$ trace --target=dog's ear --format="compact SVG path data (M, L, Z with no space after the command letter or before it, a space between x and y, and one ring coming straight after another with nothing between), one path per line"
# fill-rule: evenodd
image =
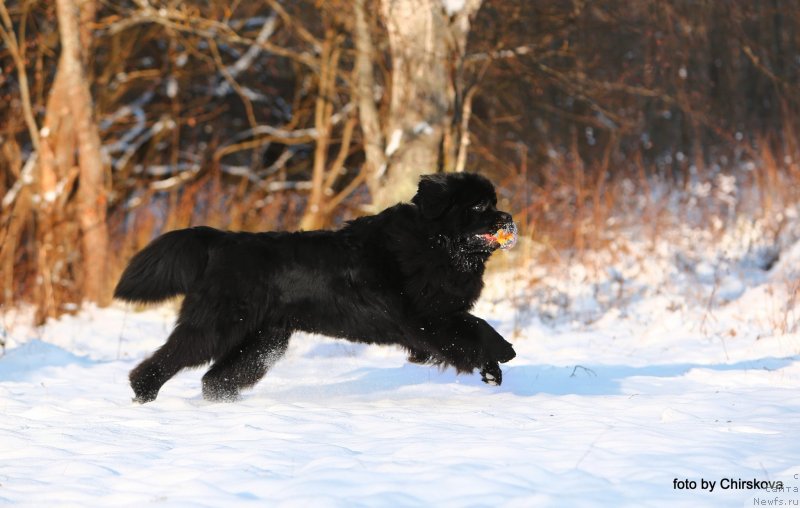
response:
M434 219L439 217L450 207L452 198L450 186L447 180L447 175L443 174L434 174L432 175L424 175L421 177L416 195L412 198L412 202L417 206L424 217L428 219Z

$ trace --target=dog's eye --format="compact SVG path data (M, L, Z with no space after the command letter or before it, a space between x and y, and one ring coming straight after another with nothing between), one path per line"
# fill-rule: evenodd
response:
M482 212L486 210L487 206L488 206L486 202L482 202L472 206L471 209L476 212Z

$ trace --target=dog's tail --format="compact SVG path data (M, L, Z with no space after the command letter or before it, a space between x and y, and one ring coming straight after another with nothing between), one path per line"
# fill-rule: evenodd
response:
M199 279L204 272L208 261L209 248L216 239L225 234L221 231L207 227L194 228L171 231L157 238L133 257L124 271L114 291L115 298L131 302L158 302L187 292L193 282Z

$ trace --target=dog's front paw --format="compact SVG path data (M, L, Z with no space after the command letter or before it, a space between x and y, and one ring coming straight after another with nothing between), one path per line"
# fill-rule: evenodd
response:
M480 370L482 381L487 384L495 386L500 386L502 382L502 372L497 362L492 362L485 364Z

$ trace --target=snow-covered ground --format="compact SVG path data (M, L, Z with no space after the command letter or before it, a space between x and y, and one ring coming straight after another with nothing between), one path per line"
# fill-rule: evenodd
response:
M643 235L621 236L614 249L576 260L495 272L477 309L514 343L519 356L505 366L502 387L482 385L478 376L457 376L451 371L409 364L400 350L359 345L313 336L295 336L286 357L252 390L236 403L207 403L200 396L200 371L184 372L165 385L155 403L132 404L127 372L165 340L175 314L169 306L141 312L120 305L106 310L88 309L37 329L27 326L23 315L6 310L2 317L7 350L0 362L0 503L36 506L302 506L800 506L800 308L795 303L800 282L800 244L756 245L751 225L742 225L709 239L692 230L654 243ZM783 482L783 491L752 489L729 480Z

